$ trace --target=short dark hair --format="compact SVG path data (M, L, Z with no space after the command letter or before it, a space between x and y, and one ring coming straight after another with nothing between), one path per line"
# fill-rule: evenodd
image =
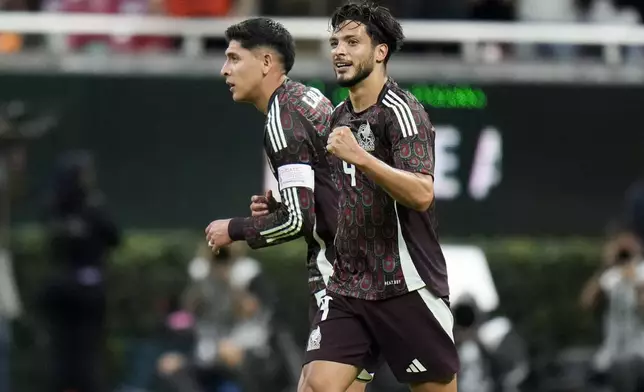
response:
M295 45L293 37L287 29L281 24L269 18L260 17L246 20L227 28L225 32L225 36L227 43L234 40L239 42L243 48L251 50L263 46L268 47L276 51L282 58L283 65L286 75L290 72L293 66L295 57Z
M393 16L388 8L376 4L370 1L351 1L336 9L331 18L331 26L334 32L346 21L354 21L363 24L366 28L367 33L376 45L385 44L388 46L389 50L384 62L387 63L392 54L401 49L405 37L401 25Z

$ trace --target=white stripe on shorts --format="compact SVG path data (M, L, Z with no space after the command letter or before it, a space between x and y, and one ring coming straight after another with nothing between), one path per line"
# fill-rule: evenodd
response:
M448 335L453 342L454 340L453 333L454 321L452 313L447 304L441 299L434 296L426 287L417 291L420 296L434 317L439 323L443 329Z

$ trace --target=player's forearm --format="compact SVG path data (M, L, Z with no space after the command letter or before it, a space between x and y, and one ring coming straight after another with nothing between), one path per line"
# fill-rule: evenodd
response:
M388 165L370 154L365 153L363 161L356 165L358 169L387 191L392 198L409 208L419 211L426 211L431 205L434 199L433 180L431 176L418 173L413 173L394 168Z
M312 192L307 189L293 189L281 196L290 202L282 203L277 210L267 215L243 218L233 218L229 224L229 236L234 241L246 241L251 248L256 249L277 245L297 239L312 229L314 218L312 204L302 202L302 199L312 200Z
M277 245L297 239L303 235L303 229L296 223L289 223L289 219L276 219L272 221L267 221L263 218L270 218L271 215L263 217L233 218L229 225L229 235L233 241L245 241L253 249L259 249ZM268 231L278 229L284 227L291 228L287 231L277 231L267 233ZM295 222L302 219L294 218L290 221Z

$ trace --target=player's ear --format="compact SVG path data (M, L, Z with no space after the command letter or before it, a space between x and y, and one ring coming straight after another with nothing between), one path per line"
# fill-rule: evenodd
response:
M275 61L273 54L270 52L264 52L262 60L262 64L263 74L266 75L274 65L274 59Z
M388 53L388 46L385 44L380 44L376 46L375 53L375 59L377 63L381 63L384 62L386 57Z

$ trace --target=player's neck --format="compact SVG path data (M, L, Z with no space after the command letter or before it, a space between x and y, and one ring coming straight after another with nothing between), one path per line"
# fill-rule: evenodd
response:
M287 78L287 76L283 74L279 74L281 75L270 77L265 77L261 86L260 89L257 100L254 103L257 109L265 115L267 115L269 102L271 98L274 93L284 82Z
M349 89L349 97L354 111L359 113L376 104L379 96L387 80L387 76L385 72L381 72L374 70L367 78Z

